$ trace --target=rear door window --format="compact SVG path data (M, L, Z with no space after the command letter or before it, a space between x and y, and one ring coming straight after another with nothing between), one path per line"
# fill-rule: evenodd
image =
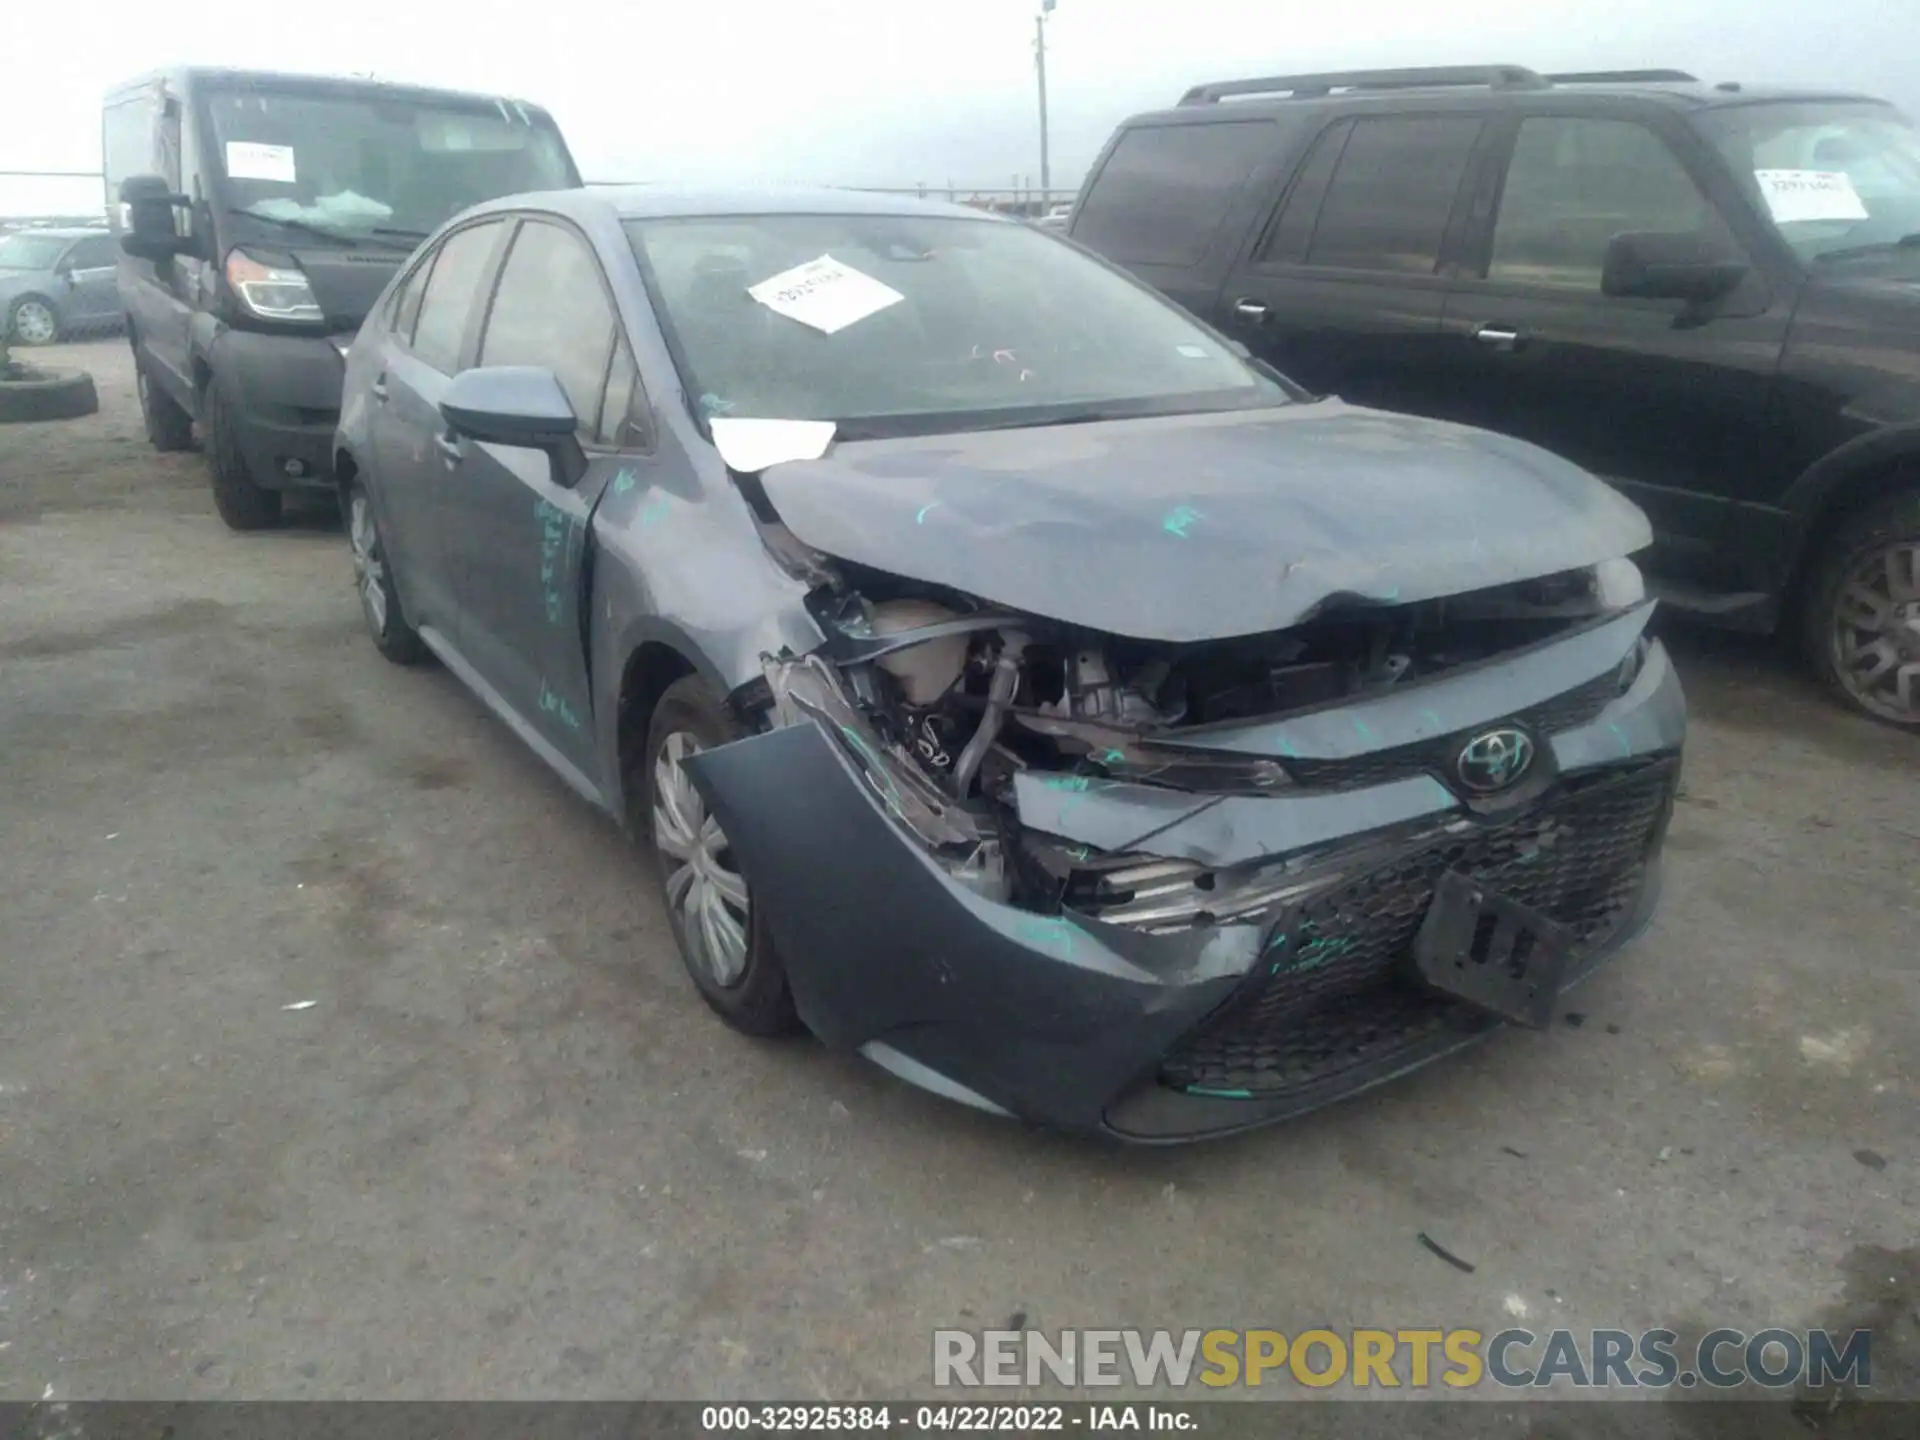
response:
M1134 127L1122 135L1081 203L1071 231L1074 238L1119 262L1184 267L1197 264L1203 257L1235 197L1278 138L1275 125L1263 119Z
M1357 120L1347 138L1313 229L1306 262L1314 266L1425 275L1435 273L1450 216L1483 122L1480 117L1428 115Z
M491 221L459 230L444 240L425 285L412 342L414 356L443 374L452 375L459 369L463 341L497 242L503 229L500 221Z

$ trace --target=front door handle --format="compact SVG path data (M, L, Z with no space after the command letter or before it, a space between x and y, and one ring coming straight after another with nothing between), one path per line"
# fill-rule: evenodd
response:
M388 399L388 390L386 382L386 377L383 373L371 383L370 394L376 402L384 404Z
M1241 298L1234 302L1233 309L1235 314L1250 321L1263 321L1268 313L1268 308L1265 304L1249 298Z
M447 434L436 434L433 440L434 446L439 452L445 464L451 469L458 465L465 455L465 445L462 439Z
M1491 348L1504 352L1510 352L1519 348L1521 341L1520 333L1516 330L1498 325L1482 325L1473 332L1473 339Z

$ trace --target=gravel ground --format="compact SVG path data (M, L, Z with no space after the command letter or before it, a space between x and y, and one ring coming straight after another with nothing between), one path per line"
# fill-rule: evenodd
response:
M1040 1134L943 1104L808 1043L752 1044L711 1020L681 973L658 904L633 854L443 671L398 671L365 641L339 531L321 511L272 535L234 536L214 518L200 455L157 456L143 440L123 341L37 353L94 371L103 408L92 418L0 433L0 1397L893 1397L928 1394L933 1327L1452 1325L1672 1326L1876 1325L1877 1376L1914 1375L1920 1344L1920 744L1834 710L1761 644L1674 636L1696 718L1662 914L1648 938L1578 994L1579 1015L1543 1034L1516 1033L1354 1102L1260 1135L1179 1151L1132 1152ZM1478 1267L1463 1274L1418 1245L1422 1231Z

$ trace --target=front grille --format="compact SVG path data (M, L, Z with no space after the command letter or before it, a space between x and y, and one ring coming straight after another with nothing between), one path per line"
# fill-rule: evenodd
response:
M1651 851L1670 803L1675 767L1664 762L1572 787L1536 811L1501 826L1440 833L1358 877L1316 895L1286 917L1246 987L1161 1062L1161 1082L1178 1089L1266 1098L1325 1082L1343 1071L1389 1063L1395 1054L1421 1047L1437 1031L1485 1023L1472 1007L1420 988L1412 973L1411 948L1442 873L1459 869L1500 894L1545 913L1574 930L1581 951L1590 952L1614 933L1639 893Z
M1344 759L1282 759L1282 765L1297 784L1320 788L1357 788L1382 784L1421 774L1447 774L1467 732L1458 735L1429 739ZM1610 670L1601 676L1510 717L1538 735L1547 736L1589 723L1620 693L1620 672Z

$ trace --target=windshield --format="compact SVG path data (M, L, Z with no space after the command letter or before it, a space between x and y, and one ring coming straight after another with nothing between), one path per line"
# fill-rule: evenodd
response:
M907 215L767 215L628 222L629 234L682 365L688 389L708 416L835 420L845 435L904 434L1284 403L1288 392L1237 357L1178 309L1053 237L1025 226L989 220Z
M26 233L17 233L0 240L0 269L31 270L48 270L71 242L70 238Z
M1805 260L1886 249L1920 232L1920 136L1899 112L1882 105L1785 104L1732 107L1705 111L1700 121L1788 244Z
M347 236L423 237L451 215L477 202L520 192L574 187L578 179L556 128L547 119L504 102L451 105L388 95L335 95L250 91L213 92L206 101L226 205L257 216Z

